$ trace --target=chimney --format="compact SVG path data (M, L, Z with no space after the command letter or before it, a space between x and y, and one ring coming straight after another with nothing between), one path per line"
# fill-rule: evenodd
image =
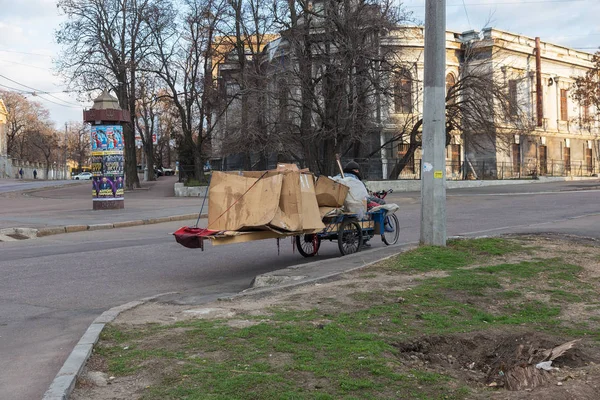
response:
M541 63L541 59L540 38L536 36L535 41L535 52L536 74L536 99L537 121L537 126L542 128L543 124L543 103L542 86Z

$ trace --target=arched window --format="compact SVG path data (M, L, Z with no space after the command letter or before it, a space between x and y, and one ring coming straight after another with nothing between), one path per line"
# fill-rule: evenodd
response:
M449 104L455 104L456 102L456 94L453 89L456 84L456 79L454 75L455 74L449 73L446 77L446 95Z
M409 114L413 112L412 79L410 72L405 69L403 69L394 75L394 110L396 113Z

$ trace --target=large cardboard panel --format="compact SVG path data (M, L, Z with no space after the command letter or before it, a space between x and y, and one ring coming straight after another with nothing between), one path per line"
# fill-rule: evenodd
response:
M212 245L215 246L247 242L252 241L285 237L275 232L269 231L258 231L254 232L249 232L242 234L233 236L229 236L217 237L211 239Z
M215 230L244 230L261 227L270 223L279 209L280 197L283 179L283 175L275 175L258 179L215 171L212 176L209 191L209 211L207 228Z
M279 205L279 209L272 221L271 220L270 226L288 231L297 231L302 230L303 221L302 208L302 197L300 185L300 180L301 174L298 172L289 172L282 174L283 179Z
M319 207L331 207L338 208L343 206L345 200L349 190L349 187L333 180L323 175L318 178L315 188L316 196Z
M301 198L302 230L306 233L315 233L324 229L325 227L321 219L315 192L314 177L312 174L301 173L300 176Z

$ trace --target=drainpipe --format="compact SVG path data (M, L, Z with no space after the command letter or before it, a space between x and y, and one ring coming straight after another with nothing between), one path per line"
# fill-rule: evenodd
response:
M537 124L538 128L543 126L543 105L542 84L541 59L540 38L536 36L535 41L535 50L536 72L536 92Z
M561 100L560 96L559 79L556 77L554 77L555 88L556 94L556 112L557 116L556 121L556 132L560 132L561 111Z

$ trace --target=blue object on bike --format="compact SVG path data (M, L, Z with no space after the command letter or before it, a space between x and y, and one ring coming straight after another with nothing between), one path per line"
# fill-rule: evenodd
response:
M384 222L384 228L385 232L394 232L394 228L390 225L388 217L387 216Z

